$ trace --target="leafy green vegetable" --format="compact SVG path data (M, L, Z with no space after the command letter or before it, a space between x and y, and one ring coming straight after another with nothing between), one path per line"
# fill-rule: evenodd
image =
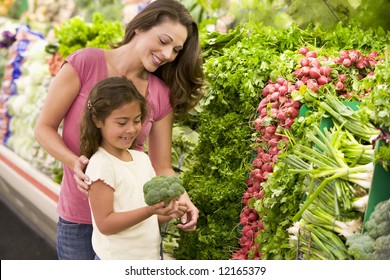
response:
M94 47L107 49L121 40L124 32L122 25L119 21L107 21L102 14L94 13L92 23L88 23L79 17L73 17L63 22L60 26L55 29L55 37L59 44L59 53L61 53L63 57L66 57L73 52L79 49L87 47Z

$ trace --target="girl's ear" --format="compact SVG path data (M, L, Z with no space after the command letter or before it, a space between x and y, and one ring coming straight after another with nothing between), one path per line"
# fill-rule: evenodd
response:
M92 116L92 119L94 123L97 128L101 128L102 124L101 120L97 119L95 116Z

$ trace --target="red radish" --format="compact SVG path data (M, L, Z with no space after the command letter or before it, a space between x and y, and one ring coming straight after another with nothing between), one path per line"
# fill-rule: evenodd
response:
M274 119L277 118L278 114L278 111L280 111L276 108L271 108L270 113L270 117Z
M271 108L279 108L280 105L277 99L276 101L274 101L269 103L267 103L271 105Z
M339 64L343 64L342 63L344 59L345 58L339 57L337 57L333 59L334 62Z
M277 118L281 121L283 122L285 120L286 116L286 112L282 109L278 111Z
M280 85L286 85L287 81L282 77L279 77L276 82Z
M262 167L262 171L265 172L267 172L272 173L273 169L272 164L270 163L264 163Z
M261 190L261 186L259 182L260 181L256 181L253 185L253 189L257 192L259 192Z
M375 51L373 51L367 56L372 59L376 59L378 55L379 54Z
M319 68L321 65L319 61L315 58L309 58L310 63L309 64L310 66Z
M293 125L294 121L292 118L286 118L285 122L285 126L288 128L289 128Z
M304 84L305 83L300 80L298 80L295 84L296 89L300 90L299 89L300 87L304 85Z
M274 126L267 126L266 128L266 132L270 134L274 134L276 130L276 127Z
M304 46L305 47L301 47L299 50L299 53L304 55L308 54L306 53L310 51L309 50L308 48Z
M326 76L321 75L317 80L317 81L319 85L323 85L329 82L328 81L328 80Z
M320 69L320 74L325 76L329 76L331 73L331 68L328 66L321 66Z
M311 67L309 73L310 77L314 79L315 79L319 78L321 74L320 73L320 69L316 67Z
M264 163L260 160L262 159L256 158L252 161L252 166L256 167L257 168L261 168L263 164Z
M277 91L273 92L270 96L270 100L273 101L277 101L279 98L279 93L280 92Z
M305 57L300 60L300 65L303 66L309 66L310 63L308 58Z
M287 94L288 90L287 86L282 85L282 86L279 87L278 91L280 95L285 96L283 95Z
M342 66L349 67L352 65L351 59L347 58L345 58L342 63L344 65Z
M302 75L304 76L308 76L310 72L310 67L306 66L301 68L302 70Z
M303 72L302 68L299 68L295 70L293 74L295 74L293 75L299 79L302 78L303 74Z
M341 81L337 81L335 85L336 89L340 91L344 89L344 85Z
M309 78L308 74L307 76L303 76L301 79L301 80L305 85L309 79Z
M271 160L271 155L266 153L265 152L262 156L263 163L264 162L270 162Z
M352 63L356 63L358 60L360 55L358 51L350 51L349 56Z
M287 115L291 118L295 118L297 117L299 113L298 110L293 107L289 107L287 110Z
M268 142L271 147L277 147L278 141L277 139L273 138L271 138Z
M288 93L293 93L291 92L295 91L296 88L295 85L289 85L288 88Z
M317 57L317 53L313 51L309 51L306 53L306 57L311 57L316 58Z
M311 79L307 81L307 88L317 93L318 91L318 84L316 80Z
M274 147L270 147L269 151L270 155L278 155L279 151L280 151L277 146L272 146ZM273 162L273 158L272 156L272 160Z
M262 94L263 96L267 96L269 93L269 88L268 87L264 87L262 90Z
M349 58L349 52L347 50L343 50L340 52L340 56L342 59Z
M265 107L261 109L260 113L260 117L262 117L262 118L266 116L267 116L267 108Z
M253 212L249 214L248 219L248 220L253 222L254 221L258 220L258 215L255 213Z
M346 82L346 78L347 78L345 74L340 74L339 77L340 82L345 83Z
M299 101L295 100L291 100L291 103L292 107L297 108L295 109L299 109L301 105Z
M377 63L375 60L371 59L368 60L370 66L375 66Z

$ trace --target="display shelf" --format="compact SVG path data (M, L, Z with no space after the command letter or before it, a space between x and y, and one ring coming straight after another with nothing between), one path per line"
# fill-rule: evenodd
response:
M56 241L56 224L58 217L56 208L59 196L60 186L47 176L35 168L29 163L8 148L0 144L0 199L20 217L24 221L47 240L50 244L55 245Z

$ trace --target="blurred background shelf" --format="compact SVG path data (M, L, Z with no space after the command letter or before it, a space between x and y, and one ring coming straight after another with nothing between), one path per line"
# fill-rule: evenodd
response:
M60 186L44 174L34 168L27 162L21 158L9 149L0 144L0 201L10 209L32 229L45 239L50 244L55 248L56 238L56 224L58 217L56 208L59 194Z

